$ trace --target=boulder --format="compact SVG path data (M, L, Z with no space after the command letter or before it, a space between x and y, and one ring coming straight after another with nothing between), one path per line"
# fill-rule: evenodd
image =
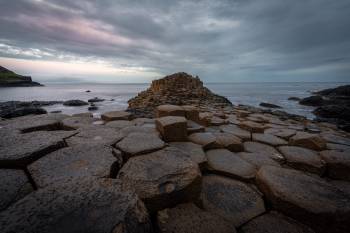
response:
M213 134L216 138L216 142L220 147L225 148L233 152L239 152L244 150L243 143L242 145L242 140L238 137L232 134L228 133L224 133L218 132L220 133L213 133Z
M321 158L327 163L328 176L334 179L337 179L350 181L350 155L348 151L343 152L331 150L325 150L327 151L322 151L320 154Z
M263 102L259 104L259 106L267 108L283 108L281 106L269 103Z
M202 210L193 204L189 203L187 204L181 204L173 208L160 211L157 214L157 223L160 233L174 233L172 232L191 233L195 232L198 233L211 233L215 232L226 233L236 233L235 226L234 228L233 224L214 214Z
M111 170L117 161L113 153L113 149L110 147L102 145L76 145L78 146L69 147L61 149L49 154L29 165L28 170L38 188L40 188L57 183L63 183L78 177L82 178L85 177L94 177L105 178L110 177L112 173L117 173Z
M187 122L186 118L178 116L167 116L165 117L157 118L156 121L156 125L157 129L160 133L161 134L163 139L167 142L176 141L186 141L187 139Z
M102 102L106 100L105 99L97 98L99 97L95 97L93 98L88 100L89 104L90 103Z
M326 141L323 139L317 134L312 134L305 132L296 132L298 133L289 139L289 144L293 146L297 146L304 147L309 149L318 151L326 149Z
M250 140L251 140L251 134L250 132L239 127L235 125L231 124L230 125L226 125L220 126L221 131L223 132L232 134L240 138L245 141Z
M299 101L299 104L309 106L320 106L325 103L324 102L323 98L320 96L312 96L304 98Z
M188 156L180 150L172 147L169 147L162 150L141 156L134 157L130 158L120 171L117 177L122 180L124 188L128 189L135 190L138 195L145 203L149 211L154 212L166 208L172 207L182 202L193 200L197 200L201 187L201 174L198 167Z
M159 118L169 116L178 116L185 117L186 115L185 111L182 107L174 105L161 105L156 108L156 117Z
M284 161L284 157L273 147L268 145L256 142L244 142L243 145L246 152L254 153L265 154L269 156L270 158L280 162L282 162Z
M286 216L275 211L270 212L262 215L250 221L246 224L240 229L239 233L315 233L310 228Z
M131 133L129 134L119 142L115 146L120 149L128 158L134 156L142 154L150 153L151 152L162 149L165 145L165 144L158 136L154 134L150 134L135 132L136 133Z
M64 102L63 101L63 105L68 106L81 106L90 105L86 102L81 100L68 100Z
M72 181L49 186L32 193L9 207L8 209L0 213L0 228L2 233L19 232L52 233L55 232L70 232L83 233L87 232L102 233L118 232L143 233L153 232L147 211L143 204L134 193L122 190L120 181L111 179L86 179L76 179Z
M125 120L130 120L131 116L131 113L123 111L110 111L112 112L107 112L102 114L101 116L102 120L107 121Z
M62 121L62 125L63 129L68 130L73 130L84 127L89 126L91 126L95 121L95 119L90 117L79 117L75 116L77 117L68 117L63 120Z
M237 227L238 227L259 215L265 212L264 202L261 196L253 189L246 184L235 180L215 175L208 175L203 177L201 198L202 200L204 209L220 216L232 223Z
M0 211L1 211L5 210L8 206L22 198L34 190L28 179L24 171L23 170L5 169L0 169L0 175L1 179L0 186Z
M255 141L267 144L273 146L287 145L289 143L283 139L280 138L271 134L263 133L253 133L252 136L253 141Z
M270 166L263 166L259 171L257 175L257 183L260 189L264 194L267 200L271 203L274 208L299 221L311 227L317 232L349 232L350 228L350 222L348 221L350 217L350 197L330 183L318 177L308 175L300 171Z
M238 155L238 156L256 167L258 169L263 166L267 165L274 166L278 166L279 168L280 164L277 161L273 159L268 155L264 153L260 153L256 152L252 153L245 152L241 152L236 154Z
M205 153L200 145L192 143L193 142L171 142L170 145L177 148L178 149L189 156L193 162L197 163L200 168L204 168L207 162L206 154Z
M263 124L254 122L252 121L242 121L244 122L240 122L239 126L242 128L247 130L253 133L264 133L264 131L266 128Z
M256 168L251 164L241 158L235 154L225 149L213 149L215 150L210 150L206 152L207 157L208 161L208 169L213 172L219 174L232 177L238 179L246 181L251 180L255 178Z
M300 170L321 175L325 172L326 167L324 161L322 161L320 155L319 157L318 153L312 150L300 147L292 146L282 146L277 149L283 154L284 158L285 156L286 161L289 166L294 168Z
M212 119L213 115L211 112L203 112L199 113L199 123L204 126L209 126L211 122L211 117Z
M189 141L194 142L192 143L198 144L202 146L204 150L219 148L220 148L220 144L219 146L216 141L216 138L212 133L208 132L205 132L201 133L194 133L192 134L188 137Z

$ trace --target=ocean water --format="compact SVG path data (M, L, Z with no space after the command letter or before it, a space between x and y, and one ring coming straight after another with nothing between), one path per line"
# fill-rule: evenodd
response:
M0 88L0 102L5 101L31 101L35 100L46 101L52 101L76 99L86 100L96 97L107 99L104 102L96 103L99 109L93 112L95 116L99 116L103 112L115 110L123 110L127 108L127 101L141 91L149 87L149 84L67 84L52 84L48 83L43 87L22 87ZM258 107L260 102L266 102L279 105L287 112L313 118L312 110L315 108L300 105L295 101L288 100L289 97L305 97L310 96L312 91L320 90L350 83L306 83L290 82L288 83L208 83L204 85L215 93L225 96L234 104L244 104ZM51 106L45 107L47 111L61 111L67 114L86 112L88 106L76 107L68 107L60 104ZM89 90L92 92L85 92Z

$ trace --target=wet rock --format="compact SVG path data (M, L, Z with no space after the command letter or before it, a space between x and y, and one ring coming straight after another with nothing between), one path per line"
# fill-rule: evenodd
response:
M68 106L83 106L88 105L88 103L84 101L80 100L69 100L64 102L63 101L63 105Z
M299 101L302 99L298 97L289 97L288 100L295 101Z
M0 138L0 167L22 167L32 162L53 151L60 149L66 145L64 139L74 135L75 132L71 131L38 131L34 132L12 136L4 137Z
M281 106L269 103L268 103L263 102L259 104L261 107L272 108L283 108Z
M33 188L30 183L26 175L23 170L5 169L0 169L0 175L1 179L0 186L0 211L4 210L5 209L11 204L22 198L28 194L29 193L33 191Z
M157 118L169 116L176 116L185 117L185 111L182 107L174 105L161 105L156 108L156 116Z
M69 147L61 149L49 154L29 165L28 169L36 185L40 188L57 183L62 183L74 178L93 177L105 178L110 177L112 165L117 161L113 154L113 149L110 147L102 145L76 145L78 146Z
M242 145L242 140L238 137L232 134L228 133L222 133L218 132L220 133L213 133L216 139L216 143L222 148L225 148L233 152L239 152L244 150L243 143Z
M220 145L217 144L216 139L216 138L212 133L208 132L205 132L201 133L194 133L190 135L189 134L188 140L196 144L198 144L202 146L204 150L219 148L220 148Z
M323 162L318 154L318 153L312 150L300 147L292 146L283 146L278 148L285 158L288 165L299 170L305 171L313 173L320 175L322 175L326 169L324 161Z
M320 134L321 138L322 138L328 142L331 143L340 144L350 146L350 139L349 137L345 137L331 133L330 133L325 132Z
M193 142L171 142L170 145L177 148L178 149L189 156L193 162L197 163L200 168L204 168L204 167L207 162L206 154L205 153L200 145L192 143Z
M278 137L271 134L263 133L264 134L258 133L253 133L252 136L253 141L255 141L271 145L273 146L286 145L288 144L288 142Z
M186 106L181 106L184 111L185 111L185 115L186 119L191 120L189 121L199 122L199 113L198 108L194 107L196 106L184 105Z
M135 132L136 133L131 133L129 134L119 142L116 145L117 149L118 148L125 153L127 157L148 153L158 150L164 147L166 145L165 144L158 136L154 134L150 134Z
M131 116L132 115L128 112L120 111L110 111L112 112L107 112L101 115L101 117L104 121L108 121L125 120L130 120Z
M122 180L124 188L135 190L138 195L145 203L149 211L157 211L165 208L172 207L182 202L196 199L199 195L201 183L201 174L197 165L185 154L182 151L175 148L170 147L159 151L144 155L130 158L122 168L117 177Z
M246 224L240 229L239 233L315 233L310 228L294 220L275 211L262 215L252 220Z
M235 233L236 231L233 225L227 221L220 217L214 214L202 210L193 204L189 203L187 204L181 204L175 207L176 208L166 209L158 212L157 217L157 224L159 228L161 233L171 233L176 232L187 233L191 233L195 232L200 233L211 233L215 232L226 233Z
M340 190L331 184L318 177L305 174L300 171L270 166L264 166L259 171L257 175L257 181L259 188L264 194L268 201L271 202L273 207L289 216L290 216L303 223L312 227L316 232L348 232L350 228L350 224L348 220L350 216L350 197Z
M270 129L266 129L264 133L273 135L279 137L284 138L282 139L288 140L288 139L296 134L296 130L285 128L268 128Z
M94 111L98 110L98 107L94 105L92 105L88 107L88 111Z
M305 132L296 132L298 133L289 139L289 144L295 146L299 146L314 150L318 151L326 149L326 141L323 139L317 134L312 134Z
M93 125L95 119L90 117L79 117L75 116L77 117L69 117L62 120L62 125L63 129L68 130L73 130Z
M89 112L84 112L86 113L81 113L73 114L72 117L91 117L92 119L93 115L93 114Z
M206 152L207 157L208 161L208 169L213 172L219 174L232 177L238 179L245 180L245 181L254 179L255 177L256 169L253 165L242 159L237 155L225 149L213 149L215 150L210 150Z
M324 102L323 98L320 96L312 96L304 98L299 101L299 104L309 106L320 106L325 103Z
M6 210L0 213L0 227L3 233L18 232L34 232L38 233L61 232L92 232L96 233L119 232L142 233L152 232L151 224L146 209L143 204L134 193L126 191L122 191L120 181L109 179L77 179L70 182L53 185L32 193L25 198L17 202ZM102 222L104 224L96 224Z
M327 165L328 172L328 176L335 179L345 180L350 181L350 156L348 151L344 152L329 150L325 150L327 151L322 151L320 154L321 158L326 161Z
M161 134L163 139L167 142L176 141L186 141L187 139L187 122L186 118L178 116L167 116L165 117L157 118L156 121L156 125L157 129L160 133Z
M279 167L281 165L273 159L268 155L263 153L254 152L256 153L241 152L236 154L238 155L238 156L256 167L258 169L264 165L277 166Z
M264 133L265 128L266 128L263 124L254 122L252 121L242 121L244 122L240 122L239 126L242 128L247 130L253 133Z
M270 158L275 160L278 161L284 161L284 157L273 147L268 145L256 142L244 142L243 145L246 152L255 153L265 154L269 156Z
M226 125L220 126L221 131L222 131L226 133L230 133L240 138L245 141L250 140L251 138L251 133L249 131L242 129L239 127L235 125L229 124L231 125Z
M95 97L93 98L88 100L89 104L90 103L102 102L106 100L105 99L97 98L99 97Z
M258 193L247 185L241 182L220 176L212 175L203 177L201 198L202 200L204 209L220 216L232 223L237 227L238 227L264 212L265 212L264 201Z

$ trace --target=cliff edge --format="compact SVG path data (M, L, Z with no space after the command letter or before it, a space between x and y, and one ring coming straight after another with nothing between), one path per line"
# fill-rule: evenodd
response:
M33 82L31 77L29 76L25 76L19 75L1 66L0 67L0 87L20 87L37 86L41 86L43 85L37 82Z

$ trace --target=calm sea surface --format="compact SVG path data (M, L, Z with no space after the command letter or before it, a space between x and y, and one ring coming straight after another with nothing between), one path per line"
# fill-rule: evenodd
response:
M106 99L106 101L97 104L100 109L93 114L98 115L103 112L114 110L123 110L127 108L127 100L131 98L141 91L149 87L149 84L55 84L48 84L43 87L28 87L0 88L0 102L5 101L13 101L11 100L23 101L44 100L48 101L59 100L80 99L86 101L91 98L97 97ZM254 106L258 106L260 102L266 102L276 104L282 106L284 111L305 116L312 118L313 116L312 112L313 108L299 105L297 102L288 100L289 97L305 97L309 96L311 91L334 87L341 85L350 84L348 83L223 83L209 83L204 85L216 93L227 97L233 104L244 104ZM64 113L70 114L83 112L87 112L87 106L79 107L68 107L61 105L53 105L46 108L49 111L61 110ZM92 92L85 92L89 90Z

